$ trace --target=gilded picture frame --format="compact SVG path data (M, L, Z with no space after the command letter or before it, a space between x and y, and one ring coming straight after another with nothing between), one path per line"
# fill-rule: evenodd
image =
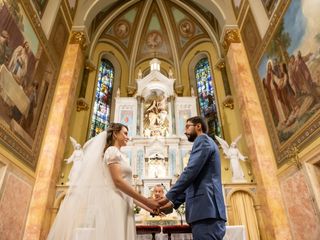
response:
M279 167L288 161L295 154L297 150L300 151L318 137L320 132L320 104L318 104L320 96L320 25L312 23L318 18L312 15L313 10L318 8L320 12L320 7L316 0L304 1L298 0L296 1L284 1L280 3L274 18L271 21L276 24L270 24L261 46L253 72L258 92L262 105L262 109L267 109L264 113L271 140L275 154L276 160ZM309 13L305 11L309 9Z
M40 18L42 17L48 3L48 0L32 0L33 3L36 9L38 14L40 17Z
M35 19L30 17L30 14L35 14L33 7L29 4L22 1L4 1L0 6L0 110L0 144L10 151L24 164L33 169L35 169L43 135L56 82L57 72L57 64L52 58L52 53L48 47L48 43L41 28L37 23Z

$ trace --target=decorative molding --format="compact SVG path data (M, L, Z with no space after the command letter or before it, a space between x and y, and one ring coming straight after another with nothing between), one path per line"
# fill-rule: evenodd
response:
M216 68L218 68L220 71L226 67L225 60L224 59L220 59L216 64L216 66L215 64Z
M223 106L226 108L234 109L234 101L232 96L230 95L228 95L228 97L227 95L223 101Z
M85 50L86 46L87 46L85 33L82 31L74 31L71 33L70 44L79 44L82 50Z
M133 95L136 91L137 90L135 86L129 85L127 87L127 93L129 97L133 96Z
M239 33L238 29L227 29L225 32L222 45L223 47L226 51L227 52L232 42L233 43L239 43L241 42Z
M28 146L27 146L17 137L6 129L6 127L1 124L0 125L0 143L2 144L16 154L19 158L24 160L24 163L31 167L35 167L35 156Z
M175 86L175 90L178 95L178 96L182 96L183 95L184 87L182 84L176 84Z
M85 69L89 71L90 72L97 70L97 66L92 62L87 59L85 65Z
M242 28L241 26L240 31L243 43L245 47L249 59L253 59L256 55L261 45L261 39L258 28L251 10L250 11L250 7L244 17Z
M298 155L300 151L299 150L296 146L293 146L289 148L285 157L285 159L289 159L290 160L289 164L291 162L295 164L299 170L302 168L302 165L300 161L299 155Z

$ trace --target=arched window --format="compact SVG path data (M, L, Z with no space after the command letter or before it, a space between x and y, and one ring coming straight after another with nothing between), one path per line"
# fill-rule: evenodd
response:
M203 58L195 65L195 74L200 110L202 117L206 118L208 125L208 133L212 138L215 135L221 136L221 125L219 121L216 104L216 98L213 83L213 78L211 74L211 69L209 63L208 58Z
M90 130L90 138L96 135L104 130L108 124L110 120L110 116L112 99L112 93L114 77L114 68L111 62L105 59L101 59L101 64L99 68L98 79L95 96L95 100L94 104Z

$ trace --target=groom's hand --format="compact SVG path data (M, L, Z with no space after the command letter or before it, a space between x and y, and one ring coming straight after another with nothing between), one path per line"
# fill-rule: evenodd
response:
M164 205L160 207L160 212L165 214L169 214L173 212L173 203L170 201Z
M159 202L160 206L163 206L167 204L168 202L169 204L169 199L165 198L167 197L162 197L159 201L158 199L158 204Z

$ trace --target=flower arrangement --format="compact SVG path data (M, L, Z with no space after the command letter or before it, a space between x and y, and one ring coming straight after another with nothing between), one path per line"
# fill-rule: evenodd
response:
M179 214L180 218L180 222L182 226L183 224L183 216L185 213L185 203L183 203L183 205L182 203L178 209L176 209L176 212Z
M141 210L141 208L139 206L135 205L134 206L133 211L134 209L134 214L139 214Z

